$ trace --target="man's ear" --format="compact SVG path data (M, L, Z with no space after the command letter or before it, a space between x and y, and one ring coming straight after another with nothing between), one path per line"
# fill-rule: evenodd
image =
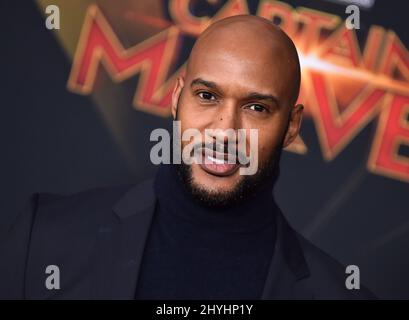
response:
M301 125L304 106L300 104L299 104L295 106L291 109L290 116L288 127L285 138L284 137L283 148L284 148L290 145L295 139L299 133Z
M184 86L184 78L183 76L179 76L177 79L175 86L173 90L172 97L172 101L171 112L174 120L176 119L178 103L182 90Z

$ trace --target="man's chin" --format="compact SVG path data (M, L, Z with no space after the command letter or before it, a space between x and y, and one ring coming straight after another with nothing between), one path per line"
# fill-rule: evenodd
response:
M222 209L227 208L235 204L240 187L242 184L243 176L239 175L238 170L230 175L221 175L213 174L204 169L198 164L189 165L181 164L178 171L180 177L188 192L192 197L195 200L201 205L213 209Z
M236 170L224 175L216 174L197 164L187 165L183 163L178 166L178 174L187 192L197 201L203 206L214 209L222 209L240 205L240 203L257 195L260 191L265 190L272 191L275 183L279 175L279 162L281 149L278 149L268 161L259 165L257 174L251 175L240 175L240 170Z
M238 168L230 170L232 172L225 171L221 173L217 170L211 170L214 168L209 168L203 165L193 164L191 167L191 177L194 184L198 186L202 189L206 190L211 193L225 193L232 192L237 186L243 178L239 173Z

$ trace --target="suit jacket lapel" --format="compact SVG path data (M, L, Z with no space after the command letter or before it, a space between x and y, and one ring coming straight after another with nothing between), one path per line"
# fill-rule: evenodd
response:
M277 216L276 221L277 230L275 246L262 296L262 299L311 299L312 296L302 280L307 278L310 274L308 267L298 240L295 231L291 228L278 207L276 207Z
M126 193L114 207L113 210L118 220L115 228L100 228L97 246L97 259L94 286L95 290L94 294L97 299L134 299L139 274L145 245L151 224L156 202L153 189L153 180L149 180L134 187Z
M100 228L98 234L97 251L95 255L94 288L93 296L98 299L134 299L146 241L148 236L155 208L156 200L153 188L153 180L149 180L134 187L123 196L113 209L118 220L115 227ZM310 273L301 248L295 232L288 224L280 209L276 206L277 218L277 231L274 251L261 299L311 299L312 295L302 280L308 278Z

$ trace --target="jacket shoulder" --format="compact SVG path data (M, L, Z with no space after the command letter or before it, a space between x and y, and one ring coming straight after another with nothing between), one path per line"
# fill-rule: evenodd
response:
M95 188L72 194L66 195L47 193L36 193L32 194L7 231L0 238L0 292L0 299L23 299L25 295L25 282L30 270L29 266L38 265L45 253L49 256L75 262L82 251L86 255L93 244L94 235L98 227L115 224L117 220L112 208L134 185L129 184L113 187Z
M297 236L310 272L309 278L307 279L309 287L312 291L315 299L376 299L376 296L360 283L360 289L347 289L346 284L346 280L349 275L346 271L345 267L335 259L325 252L313 244L308 240L299 234Z
M153 179L149 179L133 184L129 184L111 187L105 187L90 189L80 192L68 195L64 195L45 193L41 193L37 194L37 215L44 216L49 214L58 216L58 219L62 219L66 213L72 221L78 216L82 222L87 219L101 219L106 212L109 218L113 218L112 210L119 209L137 209L153 202L154 200L153 183Z
M50 193L38 193L34 195L37 197L37 210L41 211L51 209L59 209L56 214L60 215L68 211L71 215L76 211L86 209L88 213L92 209L104 209L108 207L111 208L127 191L133 187L130 183L129 185L125 185L110 187L103 187L90 189L75 193L66 195Z

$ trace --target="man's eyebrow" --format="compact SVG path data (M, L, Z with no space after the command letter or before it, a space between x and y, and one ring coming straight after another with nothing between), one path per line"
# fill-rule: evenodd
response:
M192 88L195 85L203 85L209 88L216 89L217 89L217 86L215 82L205 80L201 78L197 78L193 80L192 79L191 86Z
M268 100L278 105L279 103L277 102L279 102L277 97L271 94L265 94L257 92L252 92L247 95L246 95L244 99L247 100ZM214 82L205 80L201 78L197 78L193 80L192 79L191 86L192 87L195 85L201 85L214 89L218 89L218 85Z
M252 100L268 100L274 103L279 104L278 102L278 98L276 96L269 94L264 94L256 92L253 92L251 93L245 97L245 99Z

